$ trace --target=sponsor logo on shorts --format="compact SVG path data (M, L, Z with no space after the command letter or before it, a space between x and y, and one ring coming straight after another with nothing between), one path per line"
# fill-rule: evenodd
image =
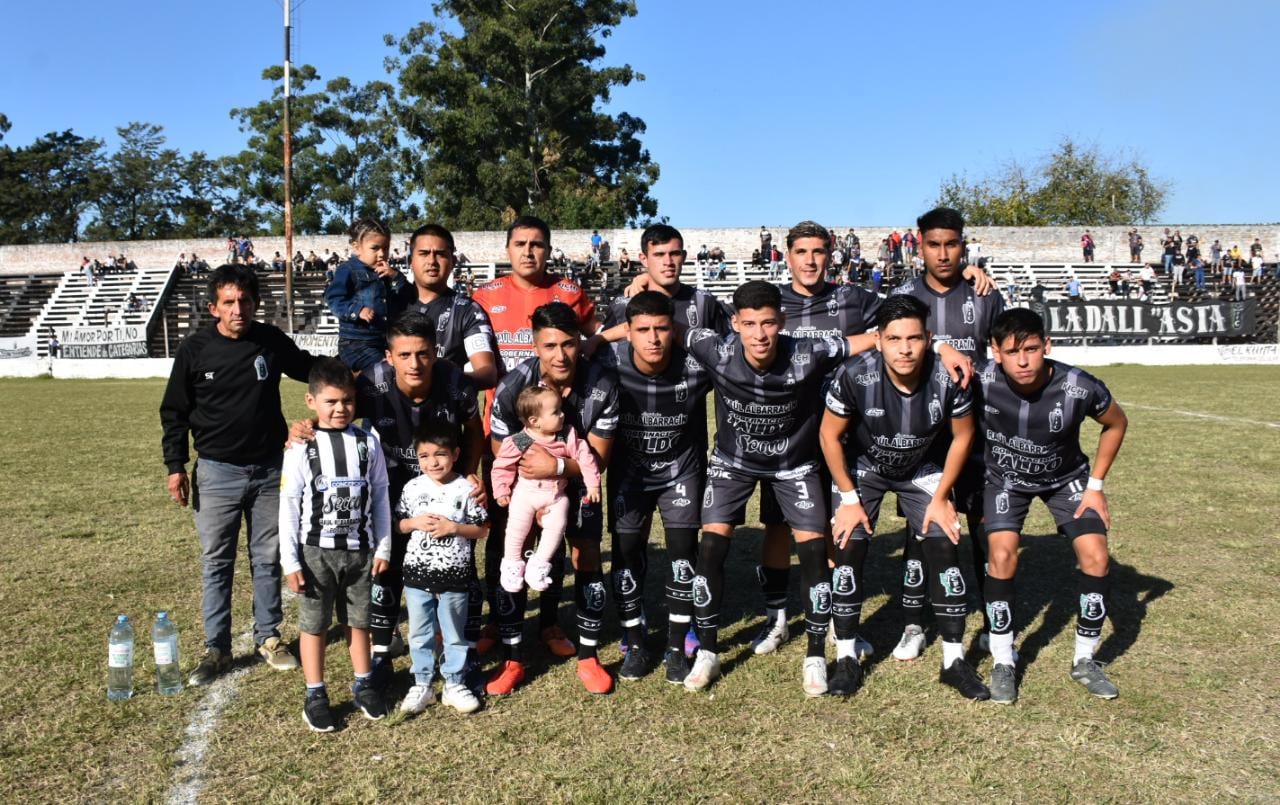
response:
M808 510L813 509L815 505L813 501L809 500L800 500L795 503L795 507L802 510Z
M671 500L671 506L681 508L689 506L691 504L691 500L685 497L682 497Z
M1010 506L1009 501L1009 496L1007 491L1001 491L996 497L995 501L996 511L997 514L1008 514Z

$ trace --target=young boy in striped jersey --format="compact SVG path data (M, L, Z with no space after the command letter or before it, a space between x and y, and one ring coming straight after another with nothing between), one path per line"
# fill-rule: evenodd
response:
M371 683L369 617L372 577L386 569L390 556L390 513L386 464L376 437L350 424L355 412L355 381L349 369L335 358L318 360L310 372L306 404L317 416L314 436L304 443L291 445L285 454L282 471L279 520L281 569L291 590L299 595L300 652L307 690L303 717L315 732L332 732L335 727L324 682L325 639L334 605L346 632L355 679L352 689L354 702L367 718L377 721L387 714L383 699Z

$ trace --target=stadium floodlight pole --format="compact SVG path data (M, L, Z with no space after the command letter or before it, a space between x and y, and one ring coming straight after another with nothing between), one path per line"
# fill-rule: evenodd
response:
M283 110L282 120L283 128L283 178L285 258L286 265L285 276L285 283L287 330L291 336L294 331L293 284L293 263L292 196L291 190L292 152L290 121L291 86L290 40L291 36L291 0L283 0L284 17Z

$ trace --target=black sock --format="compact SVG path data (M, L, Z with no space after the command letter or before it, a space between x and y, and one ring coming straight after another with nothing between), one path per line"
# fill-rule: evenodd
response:
M1078 637L1094 640L1100 638L1109 604L1110 575L1098 577L1078 572L1079 607L1077 615L1076 633Z
M614 602L618 617L629 644L639 636L643 637L643 627L641 623L642 608L647 559L646 554L647 540L644 534L632 533L620 533L613 536L612 571Z
M371 643L375 648L374 653L381 653L387 649L396 630L400 612L400 600L403 590L403 578L400 569L389 568L372 580L369 619Z
M577 608L578 660L591 659L597 656L598 643L602 629L605 609L605 588L602 571L597 570L576 570L575 575L575 593Z
M803 587L808 595L805 604L805 626L808 639L807 657L825 656L825 642L832 611L832 595L825 540L820 538L796 543Z
M955 545L946 537L931 537L924 540L923 547L929 579L929 589L932 606L940 637L947 642L961 642L963 638L967 608L966 601L966 585L960 570L958 552Z
M832 618L837 640L848 640L855 638L860 622L861 611L865 595L863 577L865 560L869 547L869 541L865 539L849 539L844 548L836 548L835 565L832 574Z
M468 599L464 629L464 639L473 646L479 639L482 624L483 610L485 599L483 588L478 578L473 571L473 575L467 586Z
M558 614L563 595L563 591L565 576L565 541L562 540L551 560L550 583L547 589L539 593L539 610L538 625L540 631L558 625Z
M693 581L694 608L697 630L702 649L714 653L718 652L718 626L723 593L724 567L730 544L729 538L704 530L700 542L696 576Z
M973 569L978 591L979 599L985 601L985 587L987 556L987 538L985 528L980 518L974 518L970 523L970 532L969 536L973 555ZM983 607L984 630L989 631L990 625Z
M789 586L790 567L782 568L773 568L765 566L757 566L757 573L764 599L766 610L785 610L786 606Z
M668 607L668 648L683 650L685 636L690 626L693 612L693 596L692 585L695 574L697 534L696 529L680 529L668 528L665 533L668 556L671 564L671 571L666 588Z
M500 637L505 646L519 643L523 636L523 624L527 606L527 590L523 589L516 593L510 593L499 586L496 593L494 610L497 614L498 628Z
M489 509L490 523L490 535L499 535L493 539L486 539L483 554L484 580L483 589L489 609L489 624L496 626L500 621L499 593L502 589L500 583L500 564L505 550L504 541L501 537L505 532L507 517L507 508L498 506L491 501Z
M904 544L904 570L901 600L906 625L919 627L922 623L922 615L927 589L925 574L923 548L913 532L908 528Z
M998 635L1003 634L1011 634L1013 630L1013 615L1015 599L1015 585L1013 579L999 579L988 575L985 582L986 609L991 625L990 633Z

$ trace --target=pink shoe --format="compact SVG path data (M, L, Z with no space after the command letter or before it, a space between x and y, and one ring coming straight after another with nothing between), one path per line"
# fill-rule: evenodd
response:
M503 589L510 593L518 593L524 585L525 562L521 560L502 558L500 566L500 583Z
M532 590L541 592L546 590L551 584L550 572L551 568L551 563L535 556L531 556L525 569L524 580Z

